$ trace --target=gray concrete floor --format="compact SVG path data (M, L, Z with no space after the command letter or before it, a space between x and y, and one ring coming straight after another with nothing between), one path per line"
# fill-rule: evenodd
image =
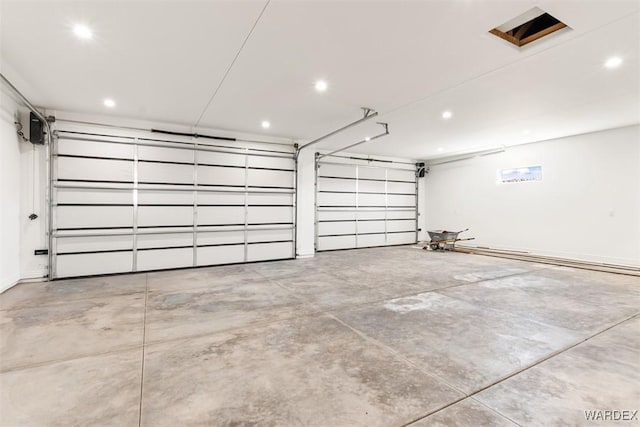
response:
M4 426L84 425L149 426L215 425L412 426L455 425L607 425L585 420L586 410L640 410L640 278L456 253L432 253L408 247L395 247L324 253L309 259L19 285L0 295L0 424Z

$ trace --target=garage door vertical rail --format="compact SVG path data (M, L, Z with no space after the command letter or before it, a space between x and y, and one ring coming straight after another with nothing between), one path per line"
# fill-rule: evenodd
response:
M133 209L132 230L133 234L132 239L132 269L134 273L138 271L137 261L138 241L138 169L139 151L136 137L133 149L134 160L133 161L133 187L132 191Z

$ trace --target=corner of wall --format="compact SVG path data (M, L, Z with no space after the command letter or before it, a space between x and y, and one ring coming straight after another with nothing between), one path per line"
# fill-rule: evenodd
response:
M20 153L19 138L16 132L15 122L17 118L18 110L17 104L5 94L0 94L0 149L3 153L0 157L0 284L0 290L3 291L15 285L20 278L20 261L19 257L20 239L19 229L20 225L20 200L21 194L20 185L16 185L20 177Z

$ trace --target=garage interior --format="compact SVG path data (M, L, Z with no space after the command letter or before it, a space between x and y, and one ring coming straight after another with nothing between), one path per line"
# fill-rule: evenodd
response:
M122 2L0 0L0 136L0 426L91 425L351 426L612 425L638 420L640 387L640 5L637 1L304 1L284 0Z

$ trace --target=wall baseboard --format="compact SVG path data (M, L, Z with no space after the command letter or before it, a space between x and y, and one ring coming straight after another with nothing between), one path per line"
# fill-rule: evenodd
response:
M2 285L2 286L0 289L0 294L1 294L12 288L20 283L20 280L16 280L16 281L11 282L7 282L10 283L6 285Z
M22 278L5 287L0 290L0 294L1 294L14 287L20 284L26 283L30 283L47 282L49 278L43 277L25 277L27 278Z
M311 253L309 254L298 254L296 255L296 259L313 258L315 255L315 253Z
M597 271L619 274L631 275L640 277L640 268L629 266L589 262L580 260L552 257L516 251L509 251L486 248L479 248L464 246L457 246L454 251L464 253L489 256L554 265Z

